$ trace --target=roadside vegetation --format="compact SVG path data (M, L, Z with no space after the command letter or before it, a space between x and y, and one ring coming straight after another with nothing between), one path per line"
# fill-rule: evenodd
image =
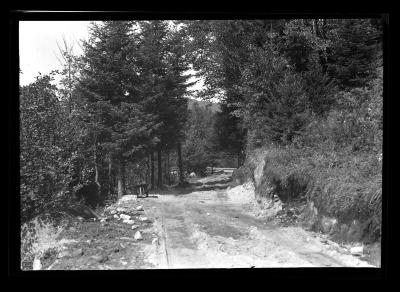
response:
M362 226L355 240L379 241L381 229L383 97L382 42L382 28L379 20L354 19L338 20L316 20L228 21L200 22L192 25L193 34L212 40L208 52L211 56L217 52L220 62L211 70L201 62L197 65L206 72L206 78L219 82L210 83L209 92L225 91L221 114L236 122L236 130L231 124L229 129L235 133L236 151L239 155L245 150L246 158L244 165L234 173L234 178L241 182L250 179L256 180L256 197L271 197L276 194L285 201L301 197L312 202L320 215L337 218L340 224L352 224L356 219ZM254 177L258 165L263 165L261 180ZM211 35L215 38L204 37L204 31ZM208 29L198 29L204 25Z
M108 204L127 194L133 194L135 184L147 183L151 189L162 189L167 185L184 185L186 175L192 171L202 177L209 166L240 167L233 176L239 180L254 179L254 170L263 162L262 178L256 186L256 196L267 197L276 194L284 200L301 197L314 204L320 214L336 218L346 225L357 219L363 226L359 239L379 242L381 230L382 186L383 81L382 48L382 23L380 19L276 19L270 20L163 21L107 21L91 25L89 39L83 42L83 56L74 56L71 43L60 47L60 59L64 69L45 75L39 75L33 83L20 87L20 186L23 264L44 255L47 249L57 248L56 238L63 219L78 209L77 197L94 209ZM193 83L189 73L191 68L204 80L204 88L195 97L204 101L218 100L218 108L188 102L195 94L188 89ZM50 218L51 223L37 223L44 214ZM61 81L55 86L55 77Z

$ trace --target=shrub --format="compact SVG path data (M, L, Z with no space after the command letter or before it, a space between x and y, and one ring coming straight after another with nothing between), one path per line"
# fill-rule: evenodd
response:
M260 152L265 162L261 178L255 186L256 197L277 195L284 201L298 197L305 196L309 201L313 201L320 214L338 219L340 223L350 224L353 220L357 220L363 224L365 238L374 241L379 239L381 230L382 163L380 156L370 152L334 151L325 151L314 148L297 148L293 146L284 147L270 146L270 149L264 149L254 153L249 161L261 163Z
M60 250L62 246L65 242L65 240L59 240L59 236L64 229L64 225L56 225L51 221L41 218L36 217L36 218L26 223L21 226L21 268L24 270L29 270L33 268L34 259L39 259L43 256L48 252L52 250Z
M330 112L326 118L313 117L304 134L299 140L298 144L320 149L327 151L333 151L350 150L354 152L372 152L377 153L381 152L382 146L382 132L383 128L382 111L383 102L382 93L382 79L380 78L370 84L370 87L352 89L351 91L343 91L336 94L337 105L335 109Z

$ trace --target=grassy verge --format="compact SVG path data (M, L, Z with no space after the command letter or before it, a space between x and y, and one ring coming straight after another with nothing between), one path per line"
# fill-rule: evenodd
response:
M64 228L63 224L57 225L48 220L37 218L29 222L22 225L21 230L21 269L25 270L42 269L43 261L52 257L55 255L61 250L64 243L59 237Z
M319 220L324 216L338 219L337 232L338 234L342 225L350 226L355 224L360 226L358 234L354 238L361 241L374 242L379 241L381 232L382 187L382 177L381 173L382 163L380 157L371 153L358 153L342 151L324 151L320 150L290 147L271 147L258 150L243 168L241 177L252 171L252 178L255 183L256 197L265 197L275 194L284 202L289 202L296 199L303 198L308 202L312 202L317 211ZM263 165L261 176L257 178L256 164ZM320 223L316 222L315 227Z

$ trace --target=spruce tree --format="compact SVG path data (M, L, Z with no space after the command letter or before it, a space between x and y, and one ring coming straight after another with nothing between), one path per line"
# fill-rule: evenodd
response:
M80 87L87 101L87 109L90 117L91 129L89 133L92 137L93 145L93 154L97 153L97 148L100 147L106 150L110 159L117 165L118 196L125 195L125 167L128 159L144 156L146 148L154 142L153 129L156 126L151 115L144 113L141 105L133 94L132 89L136 83L138 72L134 70L136 66L135 50L131 50L132 40L131 36L132 30L132 23L128 21L107 21L100 25L93 24L91 28L91 36L85 47L83 76Z
M176 147L183 139L183 127L185 123L187 115L187 103L186 92L189 85L188 80L191 75L184 74L189 68L189 64L185 54L185 37L182 32L176 31L168 27L168 23L164 21L148 21L143 22L139 22L140 32L138 36L138 44L137 46L140 57L139 67L141 72L140 77L142 81L141 92L143 98L139 98L146 112L154 116L156 121L160 126L156 132L158 143L151 151L157 151L158 165L158 187L162 187L162 152Z
M382 40L382 31L374 23L371 19L344 19L340 20L330 20L329 25L329 30L326 37L331 41L332 44L329 51L327 68L330 76L334 78L341 89L358 87L362 87L368 84L373 79L377 77L376 70L381 64Z

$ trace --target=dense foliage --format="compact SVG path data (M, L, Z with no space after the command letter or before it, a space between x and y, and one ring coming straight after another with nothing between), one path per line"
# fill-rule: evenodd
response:
M382 25L380 19L295 19L291 20L257 20L195 21L187 22L186 30L192 38L194 64L205 79L205 89L201 94L206 98L221 95L222 110L215 130L223 139L218 144L219 148L229 149L239 155L245 148L247 156L246 167L257 149L264 149L265 167L265 180L276 186L275 190L289 189L288 184L294 177L302 177L308 184L308 199L313 200L323 214L337 217L342 222L348 223L352 220L361 220L367 227L369 236L374 240L379 238L381 225L382 137L383 126Z
M74 56L70 46L59 47L63 69L46 76L39 76L34 83L20 87L21 153L21 193L22 221L26 221L55 207L59 209L73 199L76 192L89 184L96 185L95 190L99 203L127 193L126 187L136 183L149 182L149 155L157 150L159 159L159 175L161 171L161 151L175 149L184 139L183 129L187 119L187 88L189 84L188 63L185 57L185 35L166 21L107 21L90 24L90 38L82 44L83 56ZM55 74L60 80L56 87ZM161 174L158 179L161 183Z
M360 93L350 91L364 88L379 76L376 69L381 66L382 48L382 32L380 22L374 19L346 19L342 20L328 19L260 20L194 21L188 22L186 28L192 39L194 65L205 78L205 89L202 94L206 97L211 97L220 92L223 106L221 121L231 117L231 123L218 123L218 131L227 134L235 138L235 142L243 141L235 147L237 152L245 147L244 139L239 138L246 134L248 150L254 147L259 147L267 143L290 144L298 137L306 136L305 130L309 123L332 114L340 108L351 109L343 104L344 95L354 94L355 98L362 98Z
M179 167L179 180L183 183L183 169L204 174L206 167L217 163L224 154L237 156L239 167L256 148L269 148L275 155L270 164L283 181L298 168L315 179L308 196L320 202L322 210L353 219L357 205L365 205L363 217L372 216L379 222L380 182L380 167L382 151L382 103L383 87L382 64L382 25L378 19L277 19L272 20L154 21L107 21L91 25L89 39L83 43L83 56L74 56L68 48L62 51L63 69L50 75L38 76L35 82L20 88L20 159L22 220L25 221L68 202L79 187L95 182L103 201L129 192L128 185L145 182L163 187L163 178L170 180L170 167ZM204 88L197 97L207 100L218 98L220 110L215 113L195 105L188 111L190 67L204 80ZM60 81L56 87L53 78L57 73Z
M186 170L200 175L204 175L207 167L215 164L216 155L215 142L215 138L213 128L214 120L214 116L209 108L201 108L196 102L190 112L186 127L186 139L183 148L184 165Z

